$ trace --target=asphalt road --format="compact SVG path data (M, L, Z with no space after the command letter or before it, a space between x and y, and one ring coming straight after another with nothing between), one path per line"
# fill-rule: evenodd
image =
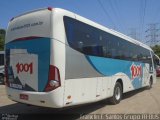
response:
M4 85L0 85L0 113L7 114L5 113L12 114L25 114L25 116L31 115L35 115L39 114L42 115L50 114L48 115L52 118L54 118L54 116L59 117L65 117L65 120L68 119L79 119L81 115L96 114L110 114L108 113L115 114L128 114L145 113L149 113L160 114L160 78L158 78L157 81L157 83L153 85L152 89L149 90L145 88L140 89L135 91L129 92L123 95L123 100L119 103L121 104L113 105L110 104L106 101L102 101L90 104L78 106L72 108L58 109L46 108L34 106L28 106L24 104L18 103L12 101L7 98Z

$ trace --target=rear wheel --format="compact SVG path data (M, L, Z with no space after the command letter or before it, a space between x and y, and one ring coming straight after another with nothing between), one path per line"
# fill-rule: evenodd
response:
M114 88L114 93L112 97L111 96L110 101L112 104L116 104L120 103L120 102L122 98L122 87L120 83L118 82L116 82L116 84Z

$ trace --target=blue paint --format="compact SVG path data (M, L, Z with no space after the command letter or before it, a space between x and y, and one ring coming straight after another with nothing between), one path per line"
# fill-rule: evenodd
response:
M141 65L142 67L143 68L145 64L141 62L136 62L123 60L108 58L101 57L91 56L86 56L87 59L94 69L101 74L105 76L111 76L121 72L127 75L130 79L135 89L140 88L142 85L142 80L141 78L136 78L133 80L131 79L131 75L130 66L131 68L132 64L137 65ZM143 73L143 69L142 68L142 73ZM143 78L143 76L142 74L142 78Z
M26 49L28 53L33 54L39 55L38 56L38 91L43 91L47 83L48 79L49 68L50 62L50 38L39 38L31 40L16 41L10 42L6 44L6 50L8 51L10 49Z

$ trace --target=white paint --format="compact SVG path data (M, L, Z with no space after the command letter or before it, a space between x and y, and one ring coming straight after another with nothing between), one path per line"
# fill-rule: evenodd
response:
M38 91L38 55L34 54L30 54L26 51L28 50L22 49L11 49L10 52L11 52L10 59L10 66L11 66L13 70L14 78L18 77L21 82L24 87L26 83L27 84L37 91ZM27 72L24 71L22 72L17 73L17 69L16 65L19 63L20 64L28 64L33 63L33 72L31 75L29 71Z

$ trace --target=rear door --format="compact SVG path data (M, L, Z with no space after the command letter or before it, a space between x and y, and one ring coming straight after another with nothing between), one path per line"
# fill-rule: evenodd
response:
M40 91L38 92L44 91L46 85L48 81L48 76L50 61L50 46L51 36L50 38L51 30L51 11L47 9L42 9L44 10L39 10L35 11L25 14L19 16L11 20L8 27L6 38L5 48L6 56L6 64L7 68L6 70L7 76L8 86L12 88L17 89L29 91Z

